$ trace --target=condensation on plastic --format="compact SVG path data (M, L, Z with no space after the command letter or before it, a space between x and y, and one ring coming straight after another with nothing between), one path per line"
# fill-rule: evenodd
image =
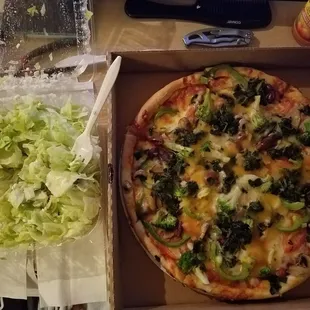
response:
M22 65L25 55L36 50L38 56L31 58L25 67L31 69L35 68L44 69L53 67L58 62L72 56L90 54L93 43L92 35L94 31L94 26L93 17L89 20L87 17L87 11L92 11L92 0L22 0L13 0L9 1L5 1L1 30L3 34L0 43L0 68L2 72L14 71ZM53 48L43 53L49 43L59 48ZM28 12L31 7L36 9L32 15Z

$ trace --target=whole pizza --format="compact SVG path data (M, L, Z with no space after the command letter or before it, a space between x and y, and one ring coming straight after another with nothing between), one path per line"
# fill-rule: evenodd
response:
M278 296L307 279L310 271L310 101L296 88L278 78L252 68L219 65L174 81L157 92L144 104L126 134L121 165L121 190L126 212L134 232L149 254L154 257L163 270L187 286L204 293L222 299L238 300L243 299L259 299Z

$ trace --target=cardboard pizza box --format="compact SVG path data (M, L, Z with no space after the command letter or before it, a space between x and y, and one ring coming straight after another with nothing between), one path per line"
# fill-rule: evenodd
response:
M287 82L301 89L304 94L310 97L310 48L247 48L239 49L196 49L185 51L175 51L115 52L110 55L110 62L118 55L123 57L121 71L112 95L108 110L108 119L111 120L108 127L108 157L109 179L107 216L108 228L108 270L109 289L111 309L160 309L164 310L181 309L191 310L200 309L225 310L236 309L286 309L293 308L297 310L310 309L310 280L289 292L281 298L252 302L227 303L218 301L197 293L177 282L163 272L150 258L145 252L133 234L126 218L120 198L118 185L119 161L126 128L132 121L141 107L151 95L171 81L209 66L224 63L247 65L278 76Z

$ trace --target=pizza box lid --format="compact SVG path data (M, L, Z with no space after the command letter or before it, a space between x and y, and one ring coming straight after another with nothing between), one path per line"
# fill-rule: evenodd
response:
M310 302L310 280L286 294L281 298L254 302L230 303L220 302L195 292L175 281L159 269L144 251L131 230L121 203L118 186L119 160L126 128L132 121L140 108L149 97L166 84L175 79L204 68L221 63L241 64L254 67L278 76L295 86L299 87L305 95L310 96L310 64L309 60L310 48L267 48L259 49L255 48L231 49L203 49L172 51L154 51L136 52L132 51L114 52L108 56L110 64L117 55L123 56L121 71L108 106L108 119L112 120L108 125L108 176L109 182L108 189L107 228L108 245L107 249L109 270L108 275L110 301L111 309L200 309L204 308L221 309L271 309L275 307L288 308L292 306L302 309L308 309Z

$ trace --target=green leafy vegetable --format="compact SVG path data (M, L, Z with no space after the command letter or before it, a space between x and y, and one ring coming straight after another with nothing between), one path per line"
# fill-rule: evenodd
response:
M276 95L274 88L269 84L267 84L265 80L262 80L257 78L253 78L248 81L248 83L247 87L245 87L241 84L239 84L235 87L234 92L234 98L235 96L237 102L242 105L244 106L248 106L254 100L255 96L259 96L261 97L260 104L265 106L269 104L274 102Z
M262 212L264 209L264 208L260 201L252 201L254 202L250 202L248 210L251 212L258 213L258 212Z
M186 158L190 156L191 156L194 151L192 148L183 146L179 144L172 142L165 142L164 145L169 149L179 154L181 157Z
M10 110L3 110L0 116L0 216L2 228L0 232L0 247L11 247L20 244L28 244L35 241L42 244L47 244L81 236L91 229L98 214L100 205L99 166L99 155L100 149L97 145L97 140L94 139L95 151L94 158L86 167L70 152L75 139L84 129L87 115L86 110L67 102L61 109L51 107L34 100L30 97L24 97Z
M86 20L89 21L92 17L94 13L92 11L88 10L86 10L85 15Z
M183 128L177 128L176 130L175 128L174 134L176 137L175 143L180 144L183 146L188 147L195 144L204 136L204 132L202 132L194 133L193 131Z
M39 14L39 12L36 6L34 5L32 6L27 9L27 13L32 17L33 17L37 14Z
M294 128L292 123L292 119L290 118L282 118L280 122L279 121L279 126L281 130L282 134L284 137L297 134L298 133L298 129Z
M191 272L197 267L203 264L203 263L206 259L205 247L203 242L202 240L198 240L194 242L193 249L192 251L188 251L182 254L177 264L182 271L183 273L187 274Z
M269 281L270 285L270 294L273 295L278 294L281 288L281 283L286 283L287 281L287 277L279 277L275 274L273 273L269 267L263 267L260 271L260 277L261 279Z
M210 152L211 150L211 143L212 142L208 141L206 142L202 145L201 150L204 152Z
M222 70L224 70L228 72L235 80L238 84L240 84L245 90L248 86L248 80L242 75L240 73L230 66L226 64L220 64L222 65L215 66L212 68L208 70L204 70L204 72L202 76L203 77L206 79L214 78L216 75L217 71Z
M176 197L180 198L188 196L192 196L196 195L199 189L198 184L194 181L189 181L183 186L181 185L176 188L174 193Z
M300 146L299 146L295 144L291 144L291 145L281 148L272 148L268 150L268 154L270 155L272 159L287 158L293 160L299 160L303 158Z
M305 129L304 133L303 133L298 136L298 140L304 145L306 146L310 146L310 121L304 123L304 129Z
M301 201L302 195L302 190L300 186L299 187L299 183L301 176L301 171L298 169L294 170L284 170L284 176L279 179L272 182L269 189L272 194L277 195L286 200L289 202L297 202Z
M262 161L258 151L252 151L254 152L246 151L244 155L244 169L247 171L255 170L260 168L261 167L261 163Z
M198 106L196 113L196 117L201 120L205 122L209 122L211 120L212 114L213 102L211 96L211 92L209 91L205 94L203 103Z
M154 120L156 120L166 114L173 115L174 115L179 111L170 107L161 107L157 113L156 114L154 118Z
M238 133L239 121L235 116L231 110L226 106L228 105L223 105L220 109L216 110L212 115L211 120L210 119L209 123L211 126L211 134L219 136L223 134L224 133L226 133L230 135L234 135Z
M155 240L164 245L168 247L175 248L177 248L181 246L185 243L190 239L190 236L183 234L182 238L180 240L176 241L168 241L162 238L155 230L153 225L147 222L143 221L142 222L142 223L145 228L148 232Z
M237 186L236 186L227 194L222 194L218 197L217 201L217 205L220 211L226 213L227 213L232 210L235 210L238 200L240 197L242 193L241 189Z
M254 96L255 99L251 107L252 107L250 115L252 125L255 132L259 132L266 128L269 123L269 122L260 110L260 103L261 97L259 96Z
M153 220L152 224L157 227L168 231L170 230L174 230L177 227L178 221L176 217L170 214L164 209L160 209L157 213L154 220Z

